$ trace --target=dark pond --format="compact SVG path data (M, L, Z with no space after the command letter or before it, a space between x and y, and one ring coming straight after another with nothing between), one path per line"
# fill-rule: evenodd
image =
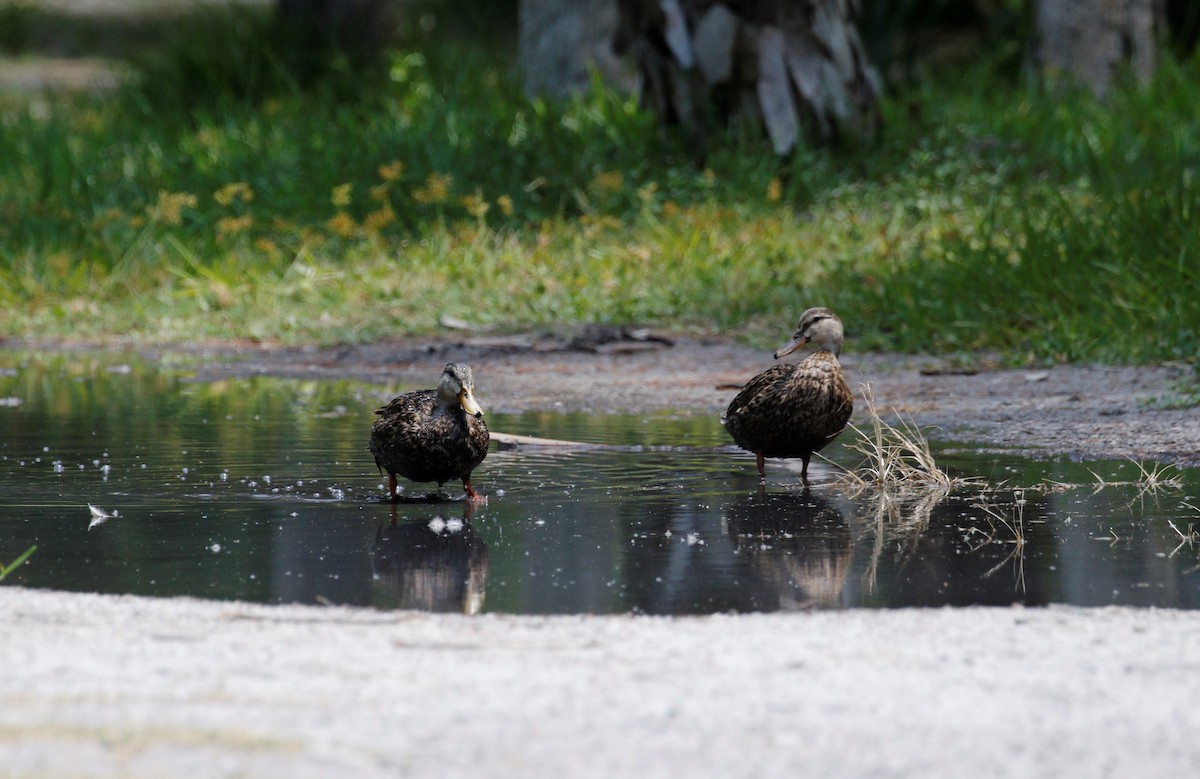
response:
M107 355L0 355L0 562L8 563L34 544L38 549L4 584L112 593L517 613L700 613L830 607L883 607L1026 603L1200 608L1200 508L1200 472L1166 471L1172 482L1148 490L1135 463L1040 462L945 449L939 460L956 474L981 477L1000 489L886 499L871 491L854 495L832 483L833 471L823 467L809 492L801 489L794 472L775 460L761 489L751 457L732 448L715 418L691 416L613 417L555 413L488 416L492 430L617 445L614 450L492 450L473 482L490 499L473 511L448 484L446 502L389 504L365 444L373 409L397 390L350 383L262 379L203 382L191 380L186 366L152 366ZM88 503L116 516L93 527ZM832 458L853 465L856 454L834 446ZM429 486L407 484L408 495L424 495ZM487 407L486 377L481 377L480 398Z

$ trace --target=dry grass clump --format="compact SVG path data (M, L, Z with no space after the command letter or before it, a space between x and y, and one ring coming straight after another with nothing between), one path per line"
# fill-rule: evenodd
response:
M971 543L972 552L993 544L1012 544L1012 549L1008 555L985 573L983 577L988 578L1011 562L1014 569L1014 587L1024 593L1025 589L1024 560L1026 543L1024 508L1027 503L1023 489L1014 490L1011 514L1003 512L998 506L982 501L974 506L983 512L990 527L990 533L977 527L970 527L969 531L982 536Z
M854 487L863 488L873 487L892 492L927 491L931 490L946 493L955 488L974 484L974 480L954 477L938 466L927 439L911 419L899 415L897 425L882 418L874 402L871 385L863 384L862 394L869 417L870 429L865 431L851 423L847 426L859 436L847 447L865 456L863 463L855 469L846 471L843 481Z

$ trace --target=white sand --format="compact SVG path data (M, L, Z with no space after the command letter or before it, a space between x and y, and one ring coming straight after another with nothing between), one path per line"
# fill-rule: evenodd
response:
M1200 612L1121 609L951 609L725 616L703 618L443 616L364 610L84 595L0 587L4 631L0 643L0 772L6 777L260 777L489 776L581 777L944 776L1196 776L1200 770L1200 674L1191 655L1200 644Z

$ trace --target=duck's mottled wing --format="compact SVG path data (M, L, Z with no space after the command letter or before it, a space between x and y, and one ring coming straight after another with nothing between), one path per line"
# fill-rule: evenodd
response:
M734 398L726 409L723 419L727 424L732 420L740 419L748 415L759 413L764 406L773 403L772 398L777 398L781 387L786 384L795 369L792 365L781 364L773 366L753 377Z
M754 377L730 404L723 418L726 428L738 445L747 450L775 457L807 456L825 445L844 428L852 409L852 399L836 357L827 352L817 352L794 366L777 365Z
M436 394L435 390L421 390L400 395L375 411L377 418L372 426L368 449L375 455L376 463L383 470L398 471L394 461L402 458L404 452L412 450L417 444L416 439L433 414Z
M486 457L489 438L487 428L482 420L468 415L460 408L438 408L434 389L401 395L377 411L378 417L372 428L369 446L380 469L417 481L436 481L440 483L466 475Z

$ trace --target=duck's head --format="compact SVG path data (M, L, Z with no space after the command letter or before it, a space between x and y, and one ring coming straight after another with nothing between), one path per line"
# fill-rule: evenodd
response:
M471 369L466 363L454 362L446 365L439 382L438 391L441 402L448 406L460 405L466 413L480 419L483 415L483 410L473 396L474 383Z
M778 359L794 352L807 344L812 343L820 350L828 350L838 355L843 344L844 334L842 322L832 310L822 307L815 307L807 310L802 314L792 340L775 352L774 357Z

